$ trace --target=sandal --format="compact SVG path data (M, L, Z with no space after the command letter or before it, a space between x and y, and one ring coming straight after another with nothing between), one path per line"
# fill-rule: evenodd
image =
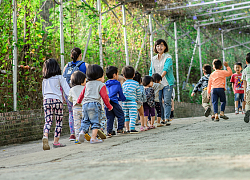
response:
M230 118L225 115L220 115L220 118L222 118L226 120Z
M98 136L102 139L106 139L106 135L104 134L102 130L98 129L98 133L97 131Z
M155 129L155 127L156 126L152 125L151 124L150 129Z
M140 131L145 131L144 127L142 125L140 128Z
M213 114L211 117L212 121L214 121L215 117Z
M95 138L97 139L91 139L90 142L91 144L102 143L104 141L101 139Z
M56 143L58 144L53 143L53 148L63 147L67 146L60 143Z

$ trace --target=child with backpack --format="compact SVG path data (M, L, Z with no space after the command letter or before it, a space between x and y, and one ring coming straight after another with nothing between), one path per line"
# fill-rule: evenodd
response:
M76 47L71 50L71 57L72 61L70 62L64 67L63 76L66 80L69 85L70 85L70 80L72 73L78 70L86 74L86 71L88 67L88 64L82 61L81 62L82 56L81 49ZM69 119L70 135L71 133L69 140L71 141L75 141L74 121L73 116L73 109L72 111L73 103L68 100L68 96L65 94L64 93L65 100L66 100L69 112Z
M45 122L42 141L43 143L43 150L50 150L50 147L48 141L48 137L51 126L53 122L53 114L55 114L56 124L53 147L55 148L59 147L63 147L66 146L59 143L59 139L61 132L62 128L63 112L63 101L62 94L60 88L60 86L68 97L70 88L66 81L61 74L61 70L59 65L55 59L49 59L44 62L43 69L43 79L42 86L43 102L45 118Z

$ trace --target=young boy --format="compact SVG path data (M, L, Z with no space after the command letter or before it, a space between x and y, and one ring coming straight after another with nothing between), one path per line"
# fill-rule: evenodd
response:
M201 86L202 90L202 94L201 92L202 98L202 105L205 110L204 114L207 118L210 114L211 110L211 99L208 99L207 96L207 88L210 75L212 71L212 69L210 65L208 64L204 64L203 69L204 76L200 79L194 88L192 93L191 94L192 98ZM211 118L214 119L214 118L213 114Z
M228 119L228 117L224 115L224 114L226 103L225 87L226 83L226 77L228 77L232 75L232 71L227 62L225 62L223 63L227 70L221 70L222 68L222 62L218 59L214 59L213 64L213 69L215 69L215 71L210 75L208 83L207 92L207 98L210 99L210 92L213 106L214 114L215 112L215 117L214 121L219 121L218 112L218 99L220 98L221 105L220 118L227 119Z
M112 136L113 126L115 117L117 117L118 121L117 133L123 133L124 121L124 113L121 106L119 105L118 101L125 101L126 99L126 97L124 96L120 82L118 80L119 75L118 74L118 68L113 66L110 66L106 68L106 74L109 80L105 83L109 93L110 103L113 107L113 110L109 111L109 110L106 106L105 109L107 120L107 136L110 137Z
M235 114L239 114L239 108L238 110L239 102L242 102L242 113L243 115L245 110L244 93L243 82L241 78L242 74L241 73L242 67L242 63L238 62L234 64L234 70L237 72L231 76L231 80L230 81L232 84L232 88L234 92L235 96Z
M126 132L124 133L132 133L130 134L140 133L136 130L135 129L135 125L137 114L137 103L140 99L141 95L141 91L139 85L139 83L132 79L135 75L135 71L133 67L131 66L127 66L122 69L122 73L126 80L123 84L122 86L123 92L126 98L126 101L123 102L123 107L125 118L125 122ZM129 132L129 128L130 126L130 130Z
M250 90L249 92L250 88L250 53L248 53L246 57L246 61L247 67L243 70L242 75L243 84L244 90L244 97L246 104L245 111L246 109L245 118L244 116L244 120L247 124L249 122L250 110Z

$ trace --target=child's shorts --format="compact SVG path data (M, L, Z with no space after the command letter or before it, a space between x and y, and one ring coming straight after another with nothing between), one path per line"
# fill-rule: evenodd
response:
M244 100L244 94L236 93L235 92L235 96L233 97L235 97L235 101L239 101L243 102Z
M143 103L144 112L144 116L155 116L155 107L150 107L147 103Z

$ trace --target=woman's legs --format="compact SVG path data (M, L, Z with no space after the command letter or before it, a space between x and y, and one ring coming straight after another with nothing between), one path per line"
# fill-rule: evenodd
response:
M173 86L168 86L170 85L166 86L163 89L164 106L164 119L166 120L170 119L171 109L171 98L173 90Z
M164 122L165 121L164 112L164 107L162 102L163 100L163 90L165 87L163 89L159 91L159 103L161 111L161 118Z

